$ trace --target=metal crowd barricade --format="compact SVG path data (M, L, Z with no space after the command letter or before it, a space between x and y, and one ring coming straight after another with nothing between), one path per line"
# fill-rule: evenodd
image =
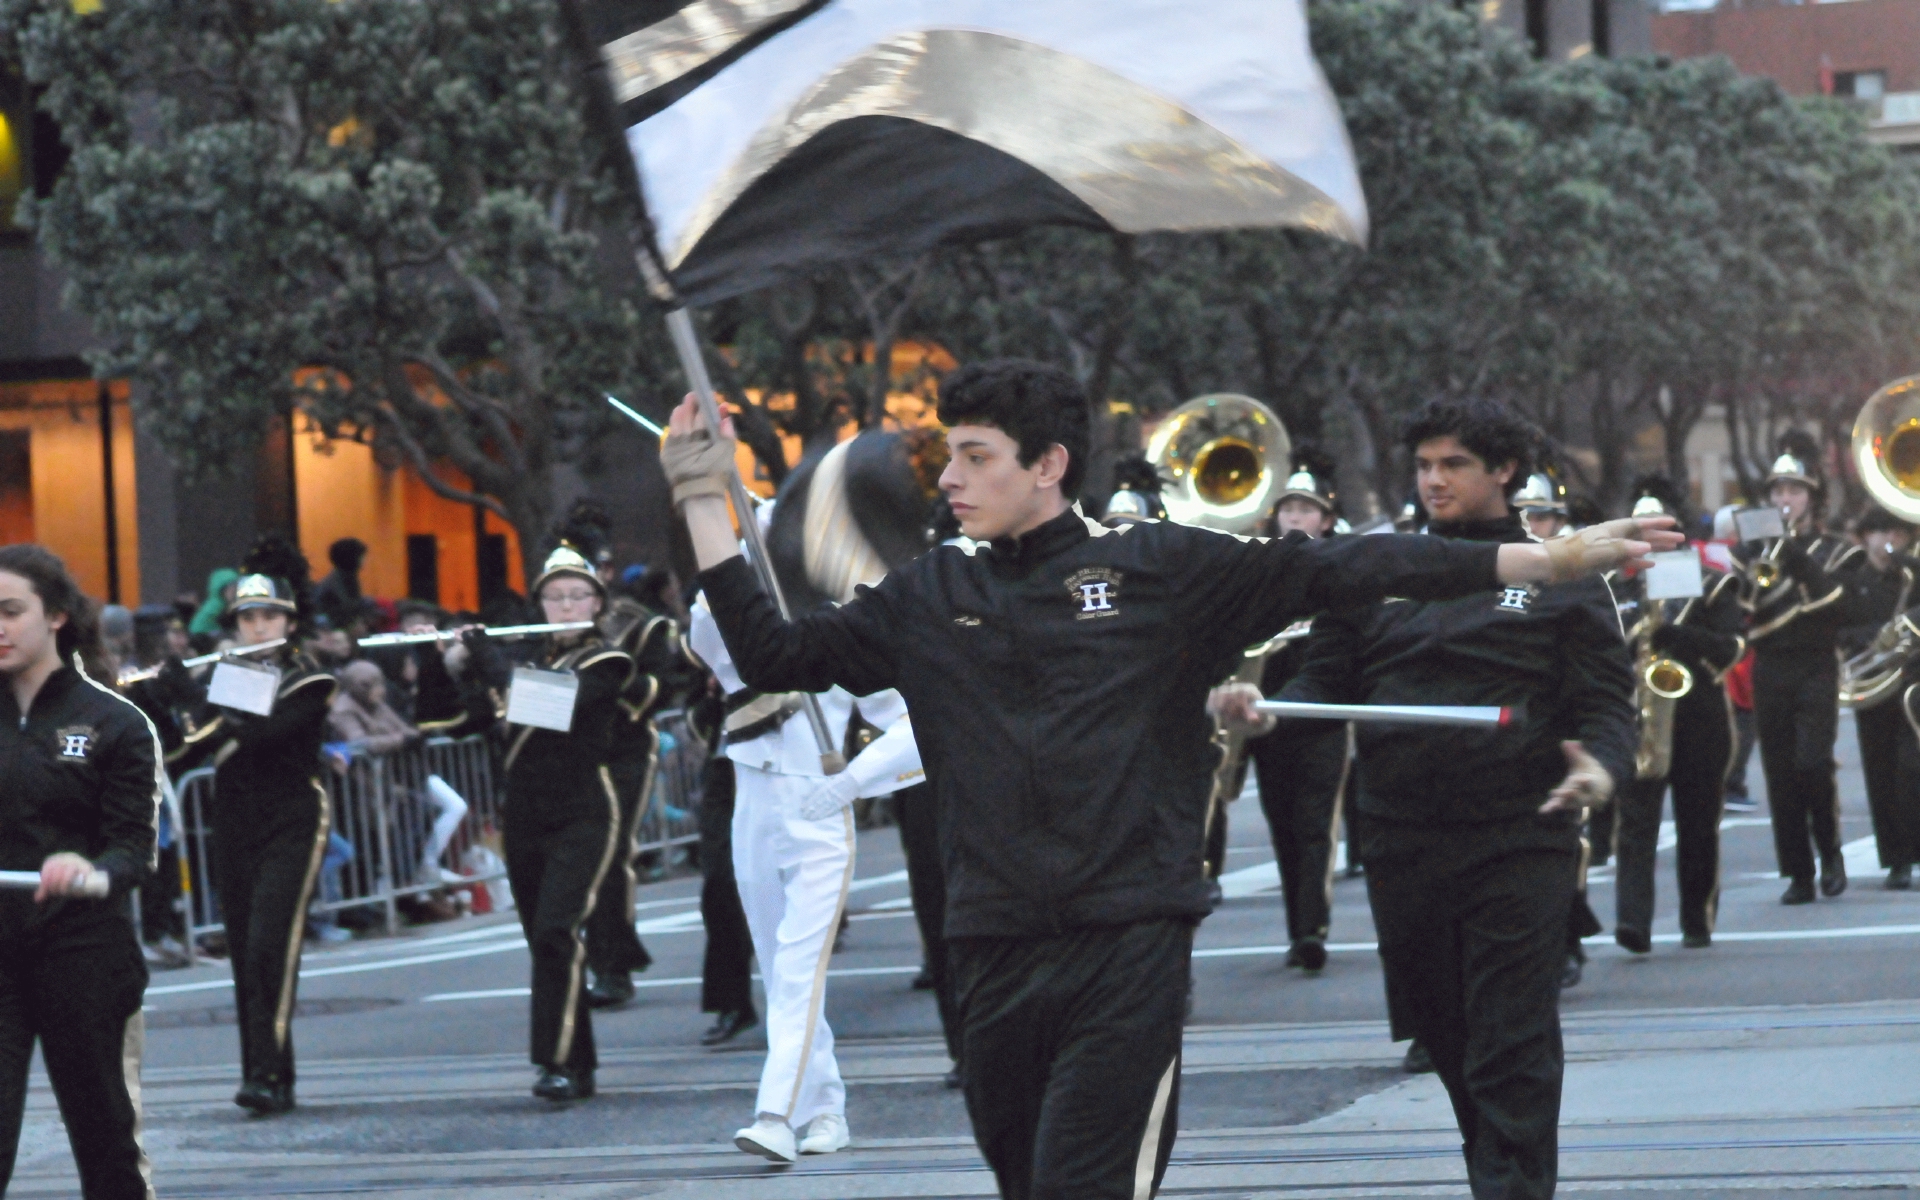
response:
M651 789L638 821L635 840L640 854L664 854L674 848L699 841L698 814L707 749L695 732L684 709L667 709L655 714L654 723L660 737L660 748Z
M370 906L379 910L388 934L399 931L398 899L452 887L485 885L504 876L499 834L505 782L497 776L492 748L484 735L455 739L435 738L391 755L355 755L343 768L329 758L319 773L330 798L332 830L352 846L352 855L344 864L329 857L309 911L323 913ZM698 802L706 750L681 709L662 711L655 719L663 738L658 767L635 840L640 853L664 854L698 839ZM213 859L214 768L206 767L187 772L175 783L180 803L186 939L190 955L204 935L224 931ZM429 797L428 776L438 776L464 800L467 809L443 851L430 862L424 861L438 807ZM474 845L496 851L491 868L451 881L441 871L462 872Z

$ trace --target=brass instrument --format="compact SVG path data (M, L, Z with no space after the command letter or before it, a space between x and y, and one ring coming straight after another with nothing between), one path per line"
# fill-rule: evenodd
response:
M1170 521L1237 534L1255 534L1270 514L1290 465L1291 443L1283 423L1267 406L1249 397L1231 394L1201 396L1178 407L1162 421L1149 443L1147 458L1163 479L1162 499Z
M228 656L247 656L269 652L286 644L287 639L281 638L251 645L232 647L224 650L193 657L183 660L181 666L190 669L215 663ZM145 668L122 671L115 682L121 686L156 678L165 671L166 663Z
M1635 680L1640 736L1635 755L1636 777L1640 779L1665 778L1671 766L1675 709L1678 700L1691 692L1695 682L1691 670L1672 657L1655 653L1652 644L1654 634L1665 622L1665 600L1648 601L1648 614L1636 625L1632 635L1636 642ZM1682 610L1682 620L1690 607Z
M1756 586L1762 589L1771 589L1779 583L1781 576L1781 568L1778 561L1787 539L1783 537L1774 539L1765 552L1748 567L1748 576Z
M1905 521L1920 521L1920 375L1894 381L1878 390L1865 404L1855 422L1850 447L1861 479L1875 502ZM1859 711L1872 708L1899 694L1904 667L1920 645L1920 631L1906 612L1915 580L1912 572L1903 568L1903 581L1893 616L1878 632L1867 648L1842 663L1839 686L1839 705Z
M1163 420L1149 442L1147 457L1163 480L1161 499L1171 521L1238 535L1256 535L1271 515L1291 464L1291 442L1282 420L1265 404L1244 395L1220 394L1199 397L1178 407ZM1221 808L1238 796L1245 779L1245 734L1228 731L1216 721L1213 741L1221 753L1214 774L1206 822L1208 835ZM1283 645L1310 633L1311 620L1295 623L1271 639L1246 651L1233 675L1221 683L1259 682L1268 657Z

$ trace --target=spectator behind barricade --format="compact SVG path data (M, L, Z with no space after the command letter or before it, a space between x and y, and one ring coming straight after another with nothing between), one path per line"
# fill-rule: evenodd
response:
M351 754L392 754L412 746L423 740L424 732L407 722L386 701L386 677L379 667L369 661L354 661L341 670L342 692L335 698L329 717L330 739ZM433 826L418 862L417 880L422 883L459 882L462 877L441 867L439 861L467 813L467 802L438 774L426 775L424 794L417 798L434 810Z
M100 640L107 664L116 677L121 669L132 662L134 649L134 620L132 611L122 605L110 604L100 610Z
M348 662L339 672L343 687L334 700L329 716L330 741L347 743L354 752L378 754L394 752L419 740L423 736L386 702L386 678L378 666L365 660Z
M196 648L203 652L211 650L221 638L224 629L222 621L233 588L240 576L238 571L232 568L218 568L209 573L204 599L189 623L188 631Z
M349 630L335 625L330 617L323 615L316 619L317 630L307 645L308 652L322 668L336 675L341 675L345 667L359 658L357 643Z
M314 587L313 602L315 609L339 628L346 628L362 617L363 601L359 575L367 553L367 545L356 537L338 539L329 546L328 557L334 569Z
M389 701L395 709L429 734L444 732L465 720L465 707L458 685L448 667L449 657L462 653L456 640L450 637L443 640L368 652L368 656L385 670L389 684ZM398 632L409 635L435 634L445 627L443 612L431 602L409 599L398 605Z

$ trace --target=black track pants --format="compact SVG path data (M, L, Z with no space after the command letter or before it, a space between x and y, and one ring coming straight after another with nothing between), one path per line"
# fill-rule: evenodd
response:
M1564 818L1529 816L1472 825L1406 826L1369 820L1364 827L1369 896L1398 1021L1426 1047L1450 1096L1461 1132L1472 1193L1479 1200L1552 1196L1557 1178L1557 1127L1564 1064L1557 1005L1580 850L1577 826Z
M1655 862L1664 798L1670 784L1675 827L1680 926L1685 935L1711 935L1716 919L1719 877L1719 828L1724 800L1724 780L1732 757L1735 735L1729 705L1721 688L1698 684L1676 711L1670 773L1667 779L1634 780L1617 793L1618 820L1617 927L1650 934L1655 910Z
M735 804L734 763L717 753L706 762L700 825L700 854L704 877L699 906L707 938L702 977L701 1012L754 1012L751 982L752 942L733 867L731 830Z
M585 931L589 965L597 977L623 975L647 969L653 960L635 931L637 884L635 865L639 818L645 810L657 759L651 749L645 756L638 756L609 768L619 801L621 823L616 859L603 880Z
M0 944L0 1197L7 1193L20 1137L34 1043L37 1038L75 1157L85 1200L152 1200L148 1161L140 1143L139 1069L143 1028L140 1010L148 974L131 927L123 921L88 920L84 927L52 936L31 936Z
M1829 651L1762 652L1756 653L1753 674L1755 720L1762 766L1765 775L1779 870L1782 876L1812 882L1816 868L1815 851L1824 856L1839 852L1838 800L1833 755L1837 729L1837 663Z
M1270 735L1250 742L1262 808L1270 829L1281 881L1290 942L1327 939L1330 921L1333 839L1348 762L1348 734L1345 725L1316 721L1317 729L1304 735Z
M532 959L532 992L529 1060L540 1067L591 1070L598 1065L583 977L586 953L582 931L607 873L614 867L620 832L617 804L609 788L603 812L559 823L527 810L534 806L510 798L504 813L504 837L509 880Z
M946 881L939 853L936 803L929 784L919 784L894 794L893 802L906 861L915 918L922 940L924 959L932 980L944 1038L951 1058L960 1062L960 1038L944 929Z
M1901 697L1897 695L1872 708L1856 712L1855 718L1870 813L1881 867L1888 869L1920 861L1920 793L1911 777L1920 760L1911 748L1916 744L1915 734L1906 720Z
M288 816L269 836L251 836L238 815L216 813L214 844L215 876L228 943L245 1080L272 1084L295 1082L295 1059L291 1034L306 917L326 846L329 826L328 800L317 782L313 783L310 812Z
M1158 1187L1175 1139L1182 1026L1189 976L1193 926L1185 920L1170 920L1077 930L1045 938L958 938L948 941L966 1061L965 1096L976 1139L1006 1200L1130 1200L1151 1195Z

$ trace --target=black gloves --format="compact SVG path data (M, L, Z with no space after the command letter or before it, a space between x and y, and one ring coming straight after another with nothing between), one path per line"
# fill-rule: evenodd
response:
M483 627L474 626L462 632L459 638L470 654L470 670L478 681L488 688L503 689L511 683L511 669L496 644L491 641Z
M1655 630L1651 639L1651 646L1656 652L1681 655L1691 658L1704 660L1710 657L1721 641L1720 636L1694 627L1668 624Z

